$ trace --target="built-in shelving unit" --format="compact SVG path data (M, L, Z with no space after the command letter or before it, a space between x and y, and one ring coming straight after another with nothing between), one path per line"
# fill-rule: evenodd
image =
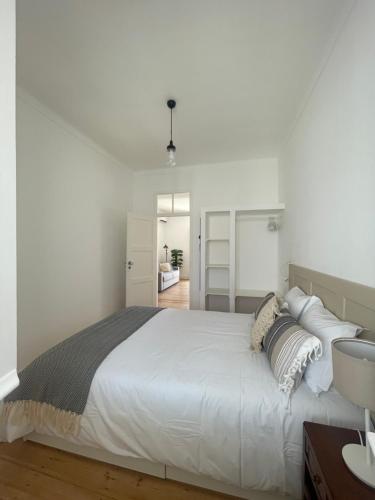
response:
M229 296L229 288L208 288L206 291L206 295L222 295Z
M231 214L229 210L218 210L206 212L204 219L204 228L201 237L204 242L203 253L202 270L204 289L201 296L202 308L213 310L219 310L230 311L229 299L231 286L230 279L231 275L230 270L230 247L231 227L230 220Z
M268 290L261 290L243 289L236 289L235 292L235 296L238 297L263 297L270 291Z
M203 209L201 216L201 241L203 242L201 250L201 291L200 300L202 309L225 311L242 311L247 308L254 308L258 300L266 295L270 289L274 289L277 281L277 262L278 240L277 232L268 231L268 225L270 216L278 220L285 204L268 204L224 209L220 208Z

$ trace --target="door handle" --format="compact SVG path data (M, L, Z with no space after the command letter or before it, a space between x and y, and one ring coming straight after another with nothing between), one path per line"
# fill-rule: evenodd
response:
M127 264L128 264L128 269L130 270L134 264L134 261L129 260Z

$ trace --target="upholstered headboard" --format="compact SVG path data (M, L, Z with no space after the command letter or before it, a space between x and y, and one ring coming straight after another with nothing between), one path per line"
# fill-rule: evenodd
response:
M302 267L291 264L289 266L289 287L297 286L302 289L305 293L319 296L327 309L328 309L341 319L350 321L363 327L370 330L375 331L375 288L368 287L363 285L325 274Z

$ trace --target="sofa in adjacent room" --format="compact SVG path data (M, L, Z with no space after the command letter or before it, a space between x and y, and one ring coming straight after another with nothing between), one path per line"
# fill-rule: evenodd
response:
M161 292L180 281L180 272L179 268L174 268L168 263L159 263L158 284L158 291Z

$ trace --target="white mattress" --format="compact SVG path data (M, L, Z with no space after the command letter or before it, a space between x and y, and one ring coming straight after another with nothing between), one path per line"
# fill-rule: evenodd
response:
M245 488L281 491L299 498L301 491L302 465L302 422L307 420L356 428L362 425L362 412L333 390L316 398L304 382L293 396L290 409L287 408L285 397L278 389L265 354L256 354L249 350L250 327L253 321L253 315L167 309L160 312L128 339L111 352L97 371L92 384L86 408L82 418L82 427L78 438L68 438L71 442L102 448L119 455L142 458L173 466ZM26 426L0 429L0 436L9 441L35 430L41 434L57 435L51 428L32 428Z

